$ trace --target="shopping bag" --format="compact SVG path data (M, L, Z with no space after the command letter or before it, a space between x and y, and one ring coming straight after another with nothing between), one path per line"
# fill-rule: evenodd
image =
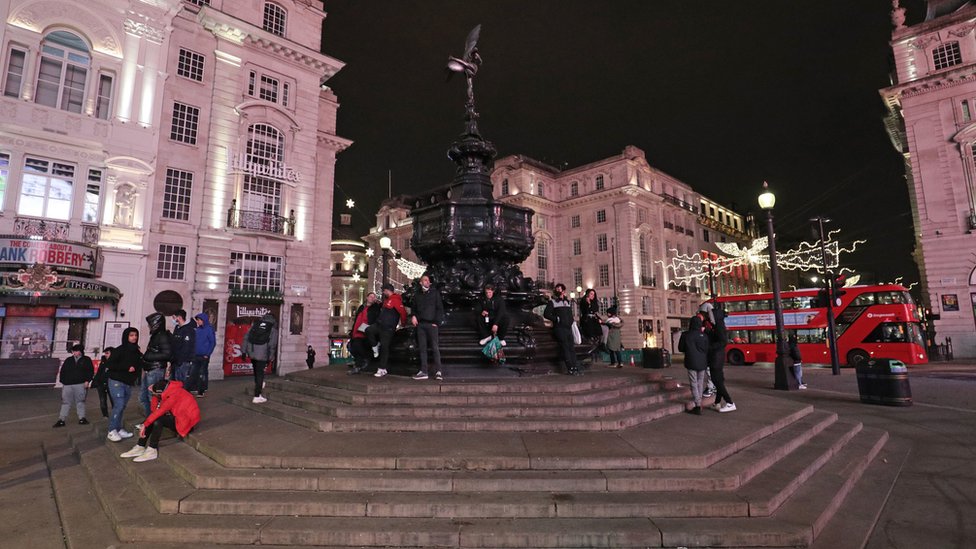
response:
M481 352L494 363L499 362L505 362L504 354L500 340L496 337L493 337L489 342L484 345Z
M582 337L577 323L574 321L571 326L573 336L573 340L575 345L580 345L582 342Z

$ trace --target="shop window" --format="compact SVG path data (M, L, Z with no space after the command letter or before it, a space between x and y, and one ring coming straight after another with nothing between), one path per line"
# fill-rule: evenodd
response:
M63 220L70 220L75 167L69 164L31 157L26 157L25 162L18 213L23 215Z

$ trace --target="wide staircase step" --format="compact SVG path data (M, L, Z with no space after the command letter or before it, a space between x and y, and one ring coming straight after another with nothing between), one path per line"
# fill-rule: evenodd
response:
M876 455L895 461L900 448L889 443L887 433L811 407L760 396L739 395L740 412L699 417L682 414L620 432L580 433L424 433L410 432L316 433L223 403L213 412L214 425L181 441L164 438L158 460L139 464L117 456L132 445L105 442L103 427L94 435L74 435L67 447L45 449L69 547L84 547L86 523L103 537L109 529L118 540L116 547L280 547L454 547L808 547L825 530L863 475L893 480L876 474ZM237 434L253 431L268 443L288 441L288 448L245 445ZM66 510L78 504L105 510L102 519ZM322 448L331 448L335 456L322 455ZM574 443L573 453L559 445ZM451 453L452 444L467 448ZM86 478L88 490L76 480Z

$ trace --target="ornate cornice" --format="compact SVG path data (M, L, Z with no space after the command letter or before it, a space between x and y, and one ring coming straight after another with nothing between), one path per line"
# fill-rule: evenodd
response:
M317 142L320 144L325 144L333 148L337 152L342 152L354 143L353 141L348 139L331 134L320 133L317 137Z
M123 23L123 27L126 33L143 38L154 43L161 44L165 38L165 34L164 30L157 27L145 20L141 21L131 18L136 14L130 14L130 18L127 18Z
M976 81L976 67L968 67L965 72L957 71L935 75L928 78L922 81L915 81L902 87L898 93L902 97L911 97L937 90L953 87L961 84L970 83Z
M344 63L320 54L309 51L303 51L279 40L274 35L262 36L250 34L244 40L249 43L283 58L292 60L321 72L323 76L322 81L328 80L343 67Z

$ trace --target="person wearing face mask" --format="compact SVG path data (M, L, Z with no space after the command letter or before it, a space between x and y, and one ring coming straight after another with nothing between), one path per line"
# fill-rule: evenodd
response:
M186 311L181 309L174 313L173 318L175 327L172 342L172 353L173 379L183 382L187 380L193 365L195 346L196 331L194 323L188 322Z
M583 375L576 360L574 337L572 332L573 316L572 302L566 297L566 288L564 284L560 283L555 285L554 294L546 306L543 316L553 324L553 332L556 340L559 345L561 355L566 365L568 375Z
M411 323L416 329L420 359L420 370L413 376L414 380L428 380L428 359L427 354L428 344L431 348L436 369L434 376L437 380L443 380L439 343L439 326L443 323L444 315L443 300L438 290L432 287L430 277L425 274L420 277L420 291L415 292L412 309Z

